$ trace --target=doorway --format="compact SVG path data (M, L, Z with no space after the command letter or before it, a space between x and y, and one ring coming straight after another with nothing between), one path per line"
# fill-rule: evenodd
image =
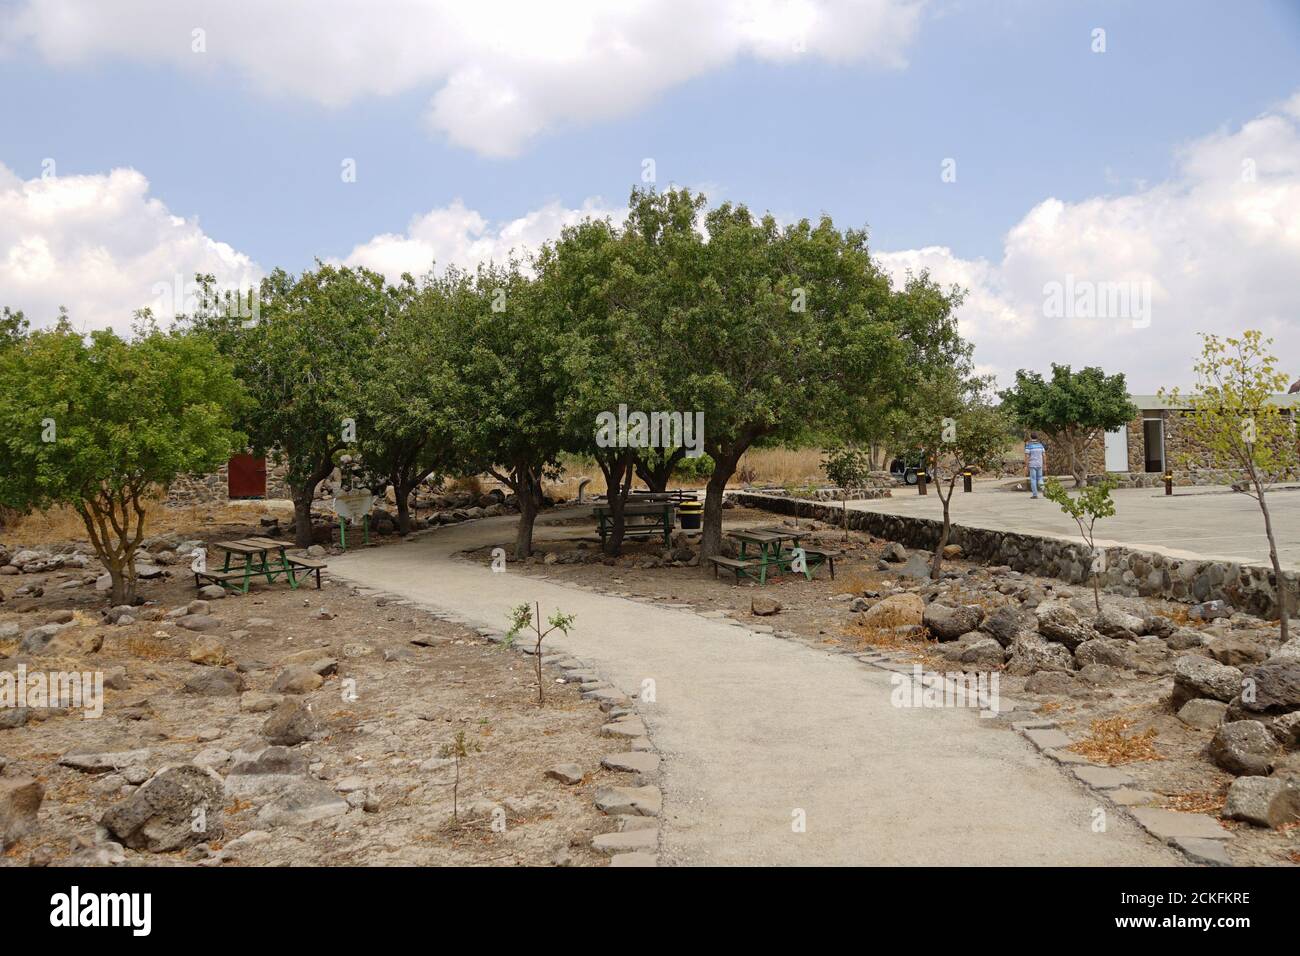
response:
M1145 471L1149 473L1156 473L1165 471L1165 462L1163 424L1163 420L1159 418L1149 418L1143 420L1143 437L1145 464Z

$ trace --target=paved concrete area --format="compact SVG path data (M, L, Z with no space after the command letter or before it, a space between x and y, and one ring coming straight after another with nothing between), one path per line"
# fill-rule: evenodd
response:
M1169 497L1160 489L1118 489L1112 492L1117 514L1096 523L1098 544L1136 546L1180 557L1203 557L1264 564L1270 563L1262 516L1256 499L1218 487L1178 489ZM955 491L950 515L956 524L1080 540L1076 524L1057 505L1041 497L1035 501L1027 493L1002 490L994 482L976 482L971 493ZM1300 486L1278 486L1268 497L1283 568L1300 570ZM942 505L934 490L922 497L911 487L898 487L889 499L849 502L852 509L941 519Z
M674 864L1173 865L1182 859L1067 776L1016 733L994 728L974 710L893 707L891 674L864 663L678 609L653 606L457 560L456 551L513 540L514 519L500 518L441 528L406 543L330 558L331 574L453 612L476 624L503 628L509 607L537 599L545 617L557 608L576 615L576 631L547 645L585 661L626 694L638 693L647 679L654 680L656 701L638 708L663 756L663 863ZM1106 832L1094 832L1095 811L1106 810ZM803 833L791 826L800 814L807 824Z

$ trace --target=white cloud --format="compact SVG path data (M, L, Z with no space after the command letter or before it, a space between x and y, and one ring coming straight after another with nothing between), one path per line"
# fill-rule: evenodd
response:
M106 56L162 62L220 77L233 72L268 94L298 96L335 107L361 97L430 89L427 122L453 142L490 156L512 156L543 130L627 114L674 86L748 56L782 63L805 55L832 62L861 61L891 69L904 65L904 51L918 29L923 0L625 0L564 0L563 4L528 0L390 0L361 7L347 0L317 0L309 5L248 0L161 2L154 0L28 0L0 14L0 48L29 46L54 63L75 63Z
M150 197L147 178L133 169L117 169L105 174L22 179L0 163L0 304L23 310L35 325L48 325L57 315L59 306L66 306L75 325L84 329L112 327L122 331L130 328L133 310L148 307L163 321L192 307L194 273L211 273L225 287L248 287L262 275L258 266L247 256L205 234L197 222L172 215L161 201Z
M976 343L976 361L996 369L1006 381L1018 367L1046 370L1051 361L1125 371L1134 392L1151 392L1161 385L1191 384L1190 363L1199 350L1198 331L1231 334L1258 327L1276 339L1274 350L1294 374L1300 375L1300 94L1275 111L1264 114L1234 131L1218 131L1180 148L1176 173L1169 181L1124 194L1068 203L1052 197L1037 204L1006 234L1001 261L965 260L940 247L883 254L880 259L896 276L928 266L937 281L965 285L971 292L959 315L964 333ZM1149 290L1149 313L1094 317L1077 314L1052 315L1044 289L1060 287L1133 290L1139 298Z
M491 261L503 264L513 254L522 259L546 241L557 238L563 228L587 218L599 219L608 217L619 223L626 215L626 209L607 208L597 199L589 199L580 208L571 208L554 201L513 220L492 224L477 212L467 208L458 200L446 207L435 209L414 218L404 234L381 234L355 247L342 261L344 265L368 267L396 283L403 271L419 277L436 264L439 269L453 264L469 270Z

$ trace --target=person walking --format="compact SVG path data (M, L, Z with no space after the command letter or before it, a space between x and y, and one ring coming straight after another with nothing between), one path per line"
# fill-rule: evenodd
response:
M1025 455L1031 491L1031 498L1037 499L1039 495L1039 488L1043 479L1043 472L1045 465L1045 447L1039 439L1037 433L1031 432L1028 441L1025 445Z

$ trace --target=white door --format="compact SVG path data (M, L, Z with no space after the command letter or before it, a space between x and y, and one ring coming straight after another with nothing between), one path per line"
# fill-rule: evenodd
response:
M1126 425L1113 431L1106 431L1105 436L1105 467L1107 472L1125 472L1129 471L1128 454L1128 430Z

